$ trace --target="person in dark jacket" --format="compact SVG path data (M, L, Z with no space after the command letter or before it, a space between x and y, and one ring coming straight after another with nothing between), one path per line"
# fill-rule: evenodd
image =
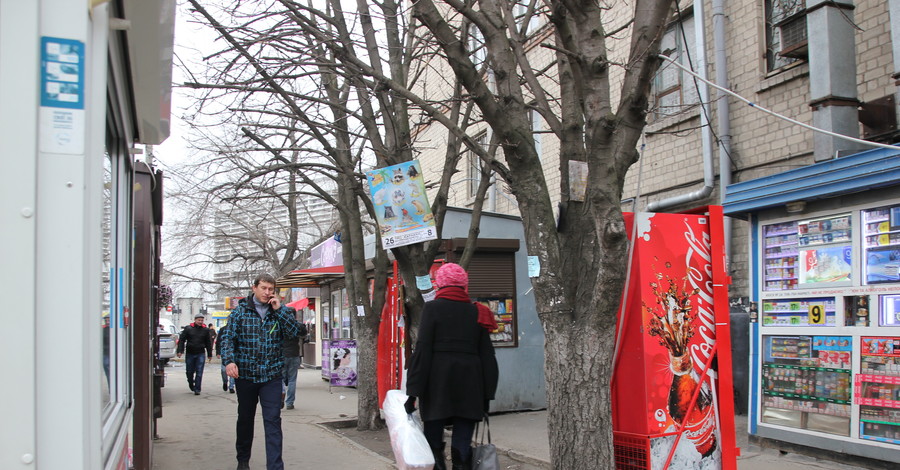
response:
M443 427L452 423L451 459L454 470L471 469L471 443L475 425L483 418L496 391L499 375L499 371L489 333L478 321L479 312L467 294L468 276L461 266L448 262L434 273L438 290L435 300L425 303L416 345L408 369L406 410L410 413L414 411L417 398L424 427L424 433L434 455L436 470L446 469L444 453Z
M234 378L230 377L226 374L226 366L223 360L220 369L223 386L223 391L227 391L231 393L235 393L235 385ZM227 323L225 326L221 327L216 342L215 340L216 357L221 359L223 338L227 327Z
M288 410L294 409L294 404L296 396L297 374L300 367L302 356L302 345L308 332L306 325L301 323L301 328L299 336L285 336L282 347L284 355L284 365L283 388L284 404ZM297 311L291 307L286 307L291 315L295 318L297 317Z
M182 330L177 348L177 356L180 358L186 351L185 361L187 381L190 389L196 395L200 395L205 362L211 360L213 352L209 332L204 323L204 315L198 312L195 316L195 322L189 325Z
M223 338L222 359L228 376L234 378L238 401L238 413L236 431L236 455L238 463L237 470L249 469L257 404L261 405L265 435L267 470L283 470L282 448L283 442L280 412L284 358L282 348L283 338L300 336L302 326L281 303L279 296L275 291L275 280L271 275L261 274L254 279L251 293L239 302L238 307L231 312Z

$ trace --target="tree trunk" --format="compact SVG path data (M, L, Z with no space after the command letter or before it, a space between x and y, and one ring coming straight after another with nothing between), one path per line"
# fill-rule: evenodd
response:
M548 391L548 423L551 463L551 468L577 470L613 469L612 429L610 399L611 360L613 353L613 333L589 324L576 325L568 315L547 312L541 315L545 334L545 372Z

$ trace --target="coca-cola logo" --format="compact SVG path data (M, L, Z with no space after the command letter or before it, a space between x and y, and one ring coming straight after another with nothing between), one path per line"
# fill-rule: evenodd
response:
M698 292L693 303L697 311L698 324L696 330L700 339L695 341L690 347L690 352L695 370L701 371L704 367L712 353L715 342L715 319L713 307L712 254L712 247L709 233L702 231L699 237L686 218L684 235L689 247L685 255L688 282ZM713 371L708 372L712 375Z

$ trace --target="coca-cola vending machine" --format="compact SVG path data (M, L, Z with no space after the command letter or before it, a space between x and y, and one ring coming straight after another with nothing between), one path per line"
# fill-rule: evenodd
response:
M735 469L737 452L735 448L727 286L730 282L725 269L722 207L710 206L687 213L648 213L626 214L626 223L632 243L629 254L630 270L620 312L612 389L616 468L620 470L653 469Z

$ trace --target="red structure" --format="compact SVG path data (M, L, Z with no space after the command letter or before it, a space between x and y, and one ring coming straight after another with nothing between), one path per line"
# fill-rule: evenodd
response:
M612 389L616 469L681 469L710 468L735 469L738 450L735 446L727 285L731 283L725 268L722 207L708 206L686 213L626 214L626 223L632 242L629 256L630 270L619 317Z

